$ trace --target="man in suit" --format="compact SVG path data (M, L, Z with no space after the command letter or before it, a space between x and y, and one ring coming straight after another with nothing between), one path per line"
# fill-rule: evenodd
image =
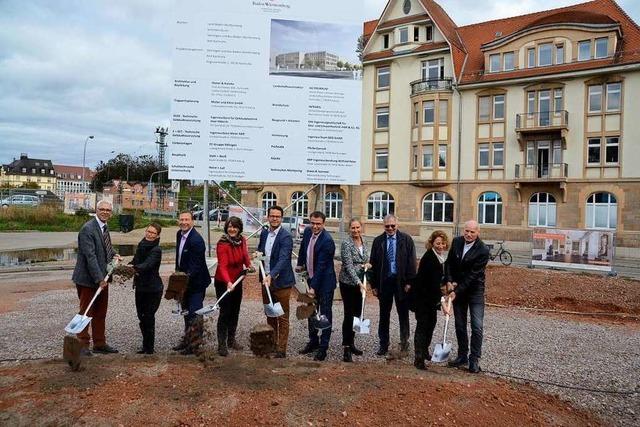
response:
M458 367L468 365L470 372L476 373L480 372L479 360L481 356L481 351L483 336L485 269L489 259L489 250L479 237L480 233L479 225L476 221L470 220L465 223L463 236L459 236L453 239L445 265L445 279L448 288L453 288L449 295L452 302L455 319L455 325L458 348L458 357L453 361L449 362L449 366ZM469 311L471 319L471 347L469 356L469 341L467 333L467 311Z
M396 216L389 214L384 217L384 233L376 237L371 247L370 261L371 266L371 286L373 294L379 299L380 318L378 328L379 348L376 354L380 356L387 354L389 345L389 331L390 315L394 300L400 323L400 349L404 352L408 351L409 327L409 314L407 296L409 285L416 273L416 254L414 242L410 236L399 231Z
M299 252L296 270L301 271L306 268L309 279L310 293L315 295L318 308L320 314L325 316L332 323L332 304L337 281L334 266L335 244L329 232L325 230L325 214L319 211L315 211L310 214L310 226L305 229ZM331 327L322 330L320 339L313 321L309 318L308 322L309 334L309 341L303 349L298 352L302 354L308 354L315 351L314 360L319 361L325 360L330 339Z
M291 289L295 282L295 278L291 262L291 258L293 247L293 240L291 234L281 227L283 216L283 208L275 205L268 208L268 216L269 228L262 230L258 247L258 251L266 255L265 268L266 277L260 277L264 285L269 287L273 302L279 302L283 308L284 314L276 318L267 317L267 323L275 330L276 344L275 358L285 358L289 331L289 302ZM264 304L269 302L264 286L262 290Z
M189 313L184 317L185 327L185 336L182 341L176 346L172 348L176 351L180 351L184 354L191 354L192 350L185 338L188 329L196 316L195 312L203 307L203 303L206 289L211 282L211 277L208 270L205 257L206 247L204 240L194 227L194 221L190 211L184 211L179 213L179 230L176 236L176 262L175 267L176 271L187 273L188 279L188 285L183 297L182 306Z
M92 317L91 325L91 334L89 334L89 325L77 335L82 345L81 355L88 356L92 355L88 345L93 338L93 353L119 353L116 349L106 344L105 331L105 323L108 304L108 282L104 280L107 273L107 264L117 256L112 245L107 223L112 215L112 205L109 201L101 200L96 207L96 216L85 223L78 234L78 251L77 260L72 276L72 280L75 284L80 303L80 314L84 313L91 300L99 288L103 288L87 315Z

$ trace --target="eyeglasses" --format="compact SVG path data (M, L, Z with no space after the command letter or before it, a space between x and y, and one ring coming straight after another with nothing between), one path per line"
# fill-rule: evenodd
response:
M393 229L396 228L396 224L386 224L385 226L384 224L384 228L389 228Z

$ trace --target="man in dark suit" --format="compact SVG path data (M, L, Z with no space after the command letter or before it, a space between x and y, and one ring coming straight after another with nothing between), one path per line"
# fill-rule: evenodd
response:
M468 363L469 371L475 373L480 371L479 360L481 356L483 333L485 274L485 269L489 259L489 250L479 237L480 232L478 223L472 220L465 223L463 236L459 236L453 239L445 266L445 279L448 288L453 288L449 295L452 302L455 319L455 325L458 348L458 356L454 361L448 362L450 366L457 367L463 366ZM471 347L469 356L469 341L467 333L467 311L469 311L471 319Z
M89 325L77 335L82 345L81 354L87 356L92 354L88 346L93 338L93 353L119 353L116 349L106 344L105 331L105 323L108 304L108 282L104 280L107 273L107 264L117 256L112 245L107 223L112 215L112 204L104 199L97 203L95 219L91 219L84 224L78 235L78 251L77 260L72 276L72 280L75 284L80 303L80 313L84 313L91 300L99 288L102 288L101 294L97 297L88 315L92 318L91 325L91 336L89 332Z
M334 266L335 245L330 233L324 229L326 217L321 211L315 211L310 214L310 226L305 229L299 252L297 264L297 270L301 271L306 268L309 279L310 293L315 295L318 308L320 314L325 316L332 323L332 304L337 281ZM308 322L309 334L309 341L303 349L298 352L302 354L308 354L316 350L314 360L319 361L325 360L330 339L331 327L322 330L320 338L313 322L310 318Z
M194 221L190 211L184 211L179 214L179 230L176 236L176 262L175 267L176 271L183 272L188 275L188 285L183 297L182 306L189 313L184 317L185 327L185 334L191 324L196 317L195 312L203 307L203 302L205 295L206 289L211 282L211 277L208 270L205 257L206 251L206 246L204 240L194 227ZM181 343L172 348L176 351L182 351L183 354L191 354L192 350L184 337Z
M376 354L382 356L388 352L389 342L389 331L390 315L394 300L400 323L400 349L404 352L408 351L409 327L409 314L407 296L409 285L416 273L416 254L414 242L409 235L401 232L397 229L397 219L393 214L385 215L383 222L385 232L376 237L371 247L370 262L371 266L371 287L374 295L379 298L380 317L378 329L379 342L380 346Z
M268 208L268 216L269 228L262 230L258 247L258 251L266 255L265 269L266 277L260 277L264 284L269 287L273 302L279 302L283 308L284 314L276 318L267 317L267 323L275 330L276 346L275 358L285 358L289 331L289 302L291 289L295 282L295 278L291 262L291 258L293 247L293 240L291 234L281 226L283 217L283 208L274 205ZM264 286L262 290L264 304L269 302Z

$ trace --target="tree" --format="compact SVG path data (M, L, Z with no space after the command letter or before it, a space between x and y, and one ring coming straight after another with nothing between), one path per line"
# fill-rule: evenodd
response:
M128 181L138 181L147 182L151 176L151 174L160 170L161 166L156 158L150 155L145 155L133 157L128 154L121 153L106 162L101 161L96 168L96 173L91 183L91 188L95 191L102 191L104 184L113 179L117 179L126 180L128 175Z
M38 183L36 182L24 182L21 186L21 188L30 189L40 189L40 187Z
M342 69L344 64L342 60L338 60L337 63L337 65L336 63L338 69Z
M352 65L348 62L345 62L344 64L344 68L349 71L353 70L352 69Z
M364 35L360 35L357 41L356 53L358 54L359 59L361 63L363 59L363 53L366 42L365 36Z

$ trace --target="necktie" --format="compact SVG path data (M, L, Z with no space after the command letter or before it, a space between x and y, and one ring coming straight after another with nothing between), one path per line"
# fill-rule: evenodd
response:
M314 276L314 252L315 244L317 237L316 235L313 235L310 242L309 247L309 253L307 263L307 271L310 279Z
M115 256L115 252L111 241L109 231L107 226L106 223L103 227L103 233L102 235L105 246L105 250L107 257L107 262L110 262L113 258Z
M394 244L395 238L388 238L387 240L388 244L387 249L387 254L388 268L389 266L388 273L389 275L393 275L395 272L393 266L394 268L395 262L395 246Z

